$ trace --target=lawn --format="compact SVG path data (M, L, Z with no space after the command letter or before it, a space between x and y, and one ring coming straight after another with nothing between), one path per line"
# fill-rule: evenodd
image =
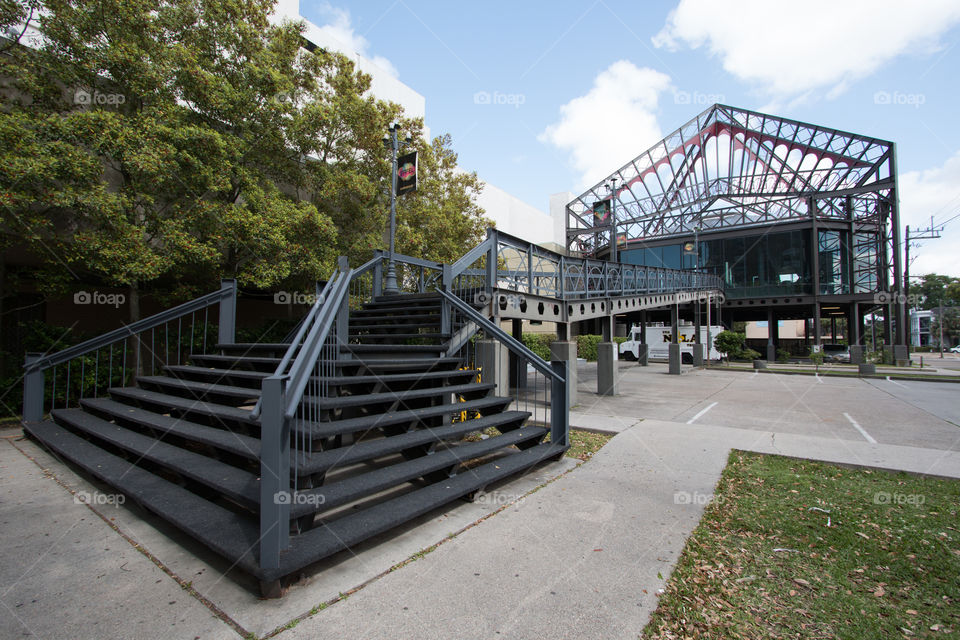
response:
M734 451L700 523L692 534L642 638L848 638L853 639L958 637L960 624L960 481L928 478L870 470L853 470L826 464Z

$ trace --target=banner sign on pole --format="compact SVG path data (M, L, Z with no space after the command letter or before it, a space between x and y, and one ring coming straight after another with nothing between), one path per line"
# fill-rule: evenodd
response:
M599 200L593 204L594 225L597 226L609 225L611 208L611 201L609 197L608 199Z
M415 192L417 188L417 152L414 151L397 158L397 195Z

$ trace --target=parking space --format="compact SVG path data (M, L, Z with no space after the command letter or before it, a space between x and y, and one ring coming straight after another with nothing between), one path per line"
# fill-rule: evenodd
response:
M960 387L946 383L824 377L685 368L682 376L669 376L663 363L641 368L635 364L620 363L619 396L602 397L595 395L595 365L581 365L579 404L572 413L572 423L587 422L598 423L616 417L617 421L628 426L641 419L656 419L684 423L742 428L856 441L960 451Z

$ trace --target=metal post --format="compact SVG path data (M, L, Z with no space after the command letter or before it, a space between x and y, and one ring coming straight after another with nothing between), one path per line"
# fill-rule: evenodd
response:
M383 287L383 260L376 262L373 268L373 275L372 290L371 294L373 298L377 298L383 294L382 285Z
M260 567L266 569L279 567L280 553L289 546L289 517L292 498L290 483L290 440L289 427L284 414L284 388L289 376L269 376L263 381L261 403L261 440L260 461L261 465L260 510Z
M611 193L610 209L611 225L611 238L610 261L615 263L618 262L617 231L617 227L615 207L615 203L617 195L616 188L616 177L612 177L610 185Z
M395 248L396 222L396 198L397 176L397 154L398 150L397 123L392 123L390 129L391 166L390 217L388 266L384 291L384 295L395 295L399 294L394 258Z
M904 341L906 345L908 356L911 344L911 332L912 328L910 315L909 292L910 241L910 227L908 224L905 229L905 239L904 246L905 252L903 284L903 307L904 311L903 328Z
M486 268L486 286L487 292L492 294L492 291L497 288L498 270L498 240L495 228L490 227L487 231L487 239L489 243Z
M441 305L441 333L452 335L452 320L451 313L452 311L450 303L444 298ZM452 265L442 264L441 291L450 292L452 287Z
M551 379L551 442L567 446L569 442L569 403L567 397L567 382L568 362L553 360L551 364L552 369L561 376L561 380Z
M233 344L235 341L235 330L237 298L237 283L235 279L223 279L221 282L221 291L226 293L221 297L219 307L219 317L218 340L218 344Z
M24 379L22 422L41 422L43 415L44 388L45 382L43 369L30 370L30 365L40 359L43 354L35 352L27 352L24 364L26 372Z
M338 309L336 321L337 343L336 359L350 359L350 354L343 351L340 347L349 343L349 290L343 298L340 308ZM341 277L348 277L349 273L349 265L347 256L338 256L338 268L341 273Z

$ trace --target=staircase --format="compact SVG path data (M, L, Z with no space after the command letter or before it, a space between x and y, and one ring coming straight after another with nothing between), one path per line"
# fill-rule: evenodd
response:
M263 596L279 597L286 582L314 563L543 462L563 456L566 446L544 442L550 425L527 424L530 412L511 410L512 399L496 396L493 383L478 381L478 371L446 353L451 335L442 331L442 299L435 293L377 296L349 315L348 339L339 342L340 357L332 363L330 374L311 381L304 399L313 418L292 421L290 437L295 443L290 458L292 496L289 508L290 539L277 567L264 568L259 556L261 489L261 420L255 411L265 379L274 374L290 344L217 344L214 350L136 377L134 386L112 386L102 396L81 398L75 407L52 409L47 420L24 423L25 432L38 443L189 534L259 580ZM310 395L322 385L327 393Z

